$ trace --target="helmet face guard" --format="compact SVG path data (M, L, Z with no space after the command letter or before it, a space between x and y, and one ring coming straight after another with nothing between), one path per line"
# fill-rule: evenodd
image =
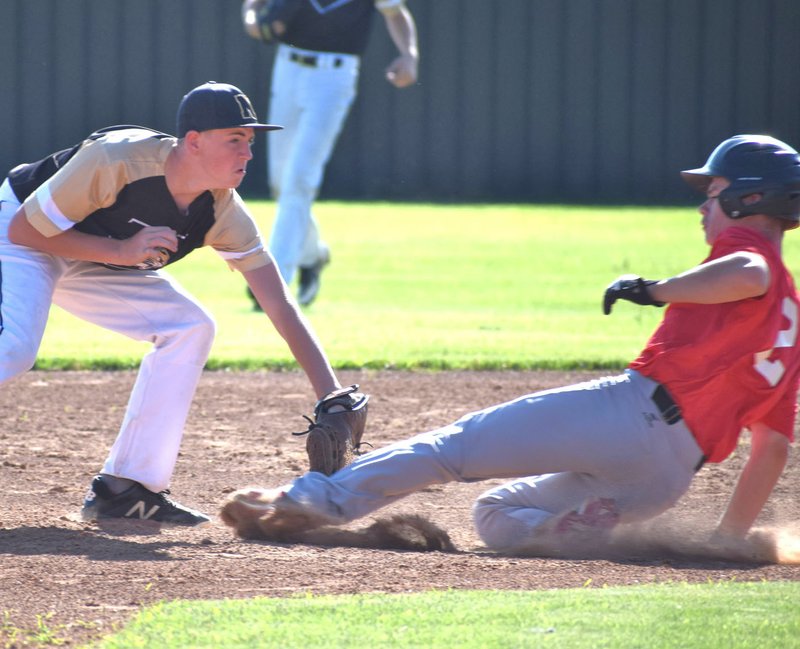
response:
M800 222L800 154L784 143L772 137L760 135L737 135L721 143L711 154L703 167L682 171L681 175L689 185L704 193L714 177L724 177L730 181L730 185L720 192L718 199L724 213L734 219L756 214L762 214L796 223Z

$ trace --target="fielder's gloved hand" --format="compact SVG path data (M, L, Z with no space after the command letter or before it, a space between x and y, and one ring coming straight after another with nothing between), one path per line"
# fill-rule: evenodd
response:
M358 392L359 386L356 384L333 391L317 402L314 411L314 421L305 416L309 423L308 429L293 435L307 435L306 447L310 466L309 470L331 475L351 462L362 444L368 444L361 441L364 433L367 418L369 395Z
M606 315L610 314L613 305L618 299L622 299L630 301L640 305L649 305L663 307L665 303L654 300L649 291L648 286L656 284L658 280L646 280L641 277L633 275L623 275L610 284L605 291L603 302L603 313Z

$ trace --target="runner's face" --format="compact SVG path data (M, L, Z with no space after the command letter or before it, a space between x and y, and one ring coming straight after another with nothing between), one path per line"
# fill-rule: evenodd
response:
M252 157L252 145L254 137L254 132L252 128L233 128L229 129L214 129L200 133L203 167L214 189L230 189L238 187L245 176L247 164Z
M699 210L702 216L702 226L704 230L706 242L711 245L724 230L733 225L735 221L726 215L719 204L718 196L730 183L726 178L720 177L714 177L706 190L707 200L700 205Z

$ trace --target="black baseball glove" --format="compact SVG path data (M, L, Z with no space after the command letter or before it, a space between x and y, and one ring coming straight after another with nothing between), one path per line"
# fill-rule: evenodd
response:
M270 43L279 39L286 30L286 26L303 4L300 0L252 0L243 4L243 18L248 34L266 43ZM250 30L254 27L256 34ZM249 24L253 26L248 28Z
M273 34L270 28L269 15L274 4L274 0L268 0L257 3L255 13L256 23L260 36L261 41L267 43L271 43L274 38Z

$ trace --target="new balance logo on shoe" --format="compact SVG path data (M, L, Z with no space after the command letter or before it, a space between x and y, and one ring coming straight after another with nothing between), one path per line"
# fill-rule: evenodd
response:
M160 505L153 505L150 509L146 511L146 503L140 500L124 514L124 518L137 518L147 520L154 516L155 513L160 509Z
M81 513L83 520L90 521L116 519L151 521L163 524L195 526L209 522L210 518L200 512L184 506L168 498L169 491L155 492L149 490L139 483L135 483L123 492L117 494L113 493L102 476L96 476L85 499Z

